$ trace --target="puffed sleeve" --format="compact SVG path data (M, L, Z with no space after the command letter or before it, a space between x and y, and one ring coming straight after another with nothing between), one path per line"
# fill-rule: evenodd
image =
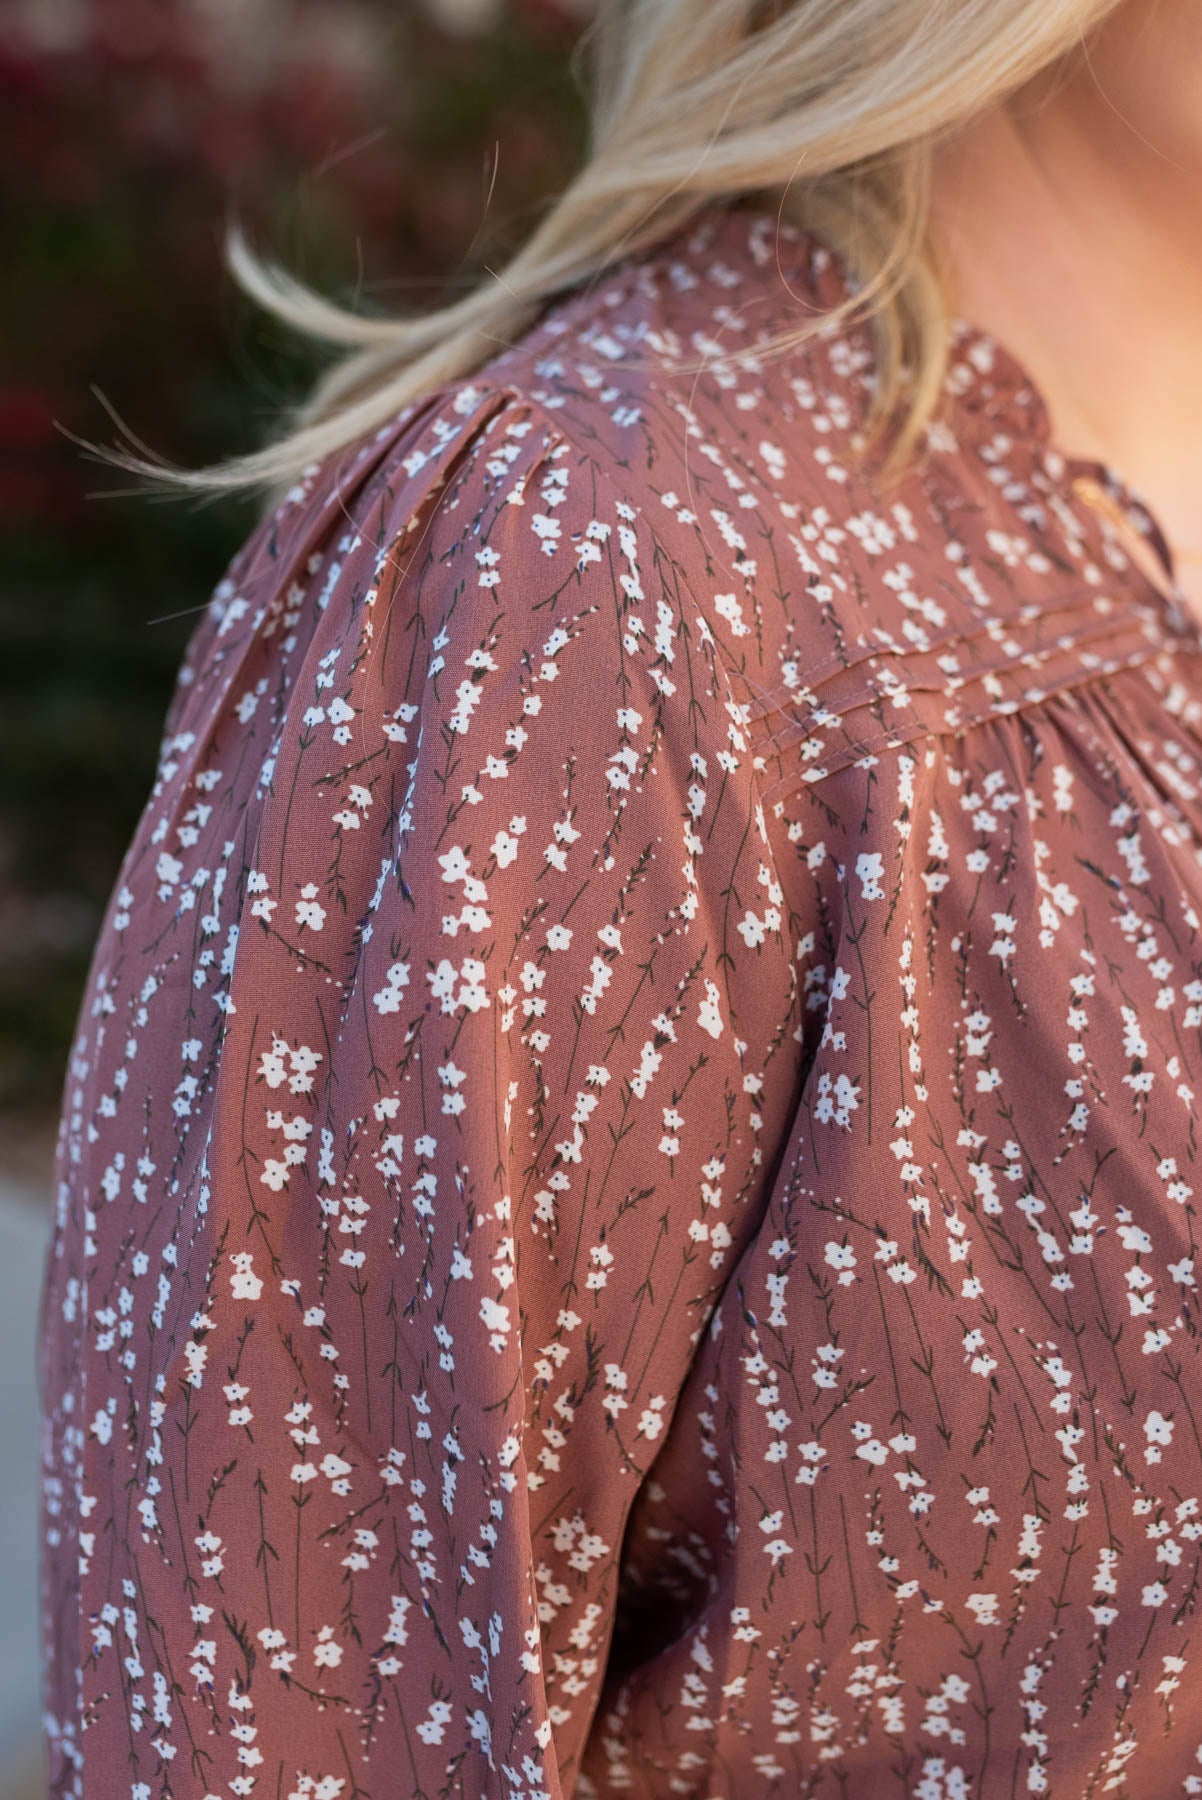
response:
M695 1346L759 1221L796 1093L801 1038L794 944L724 663L701 609L634 502L519 391L465 386L422 411L355 508L318 581L316 624L282 700L266 630L301 632L303 603L284 595L259 608L217 705L198 692L177 723L223 772L202 803L220 808L258 707L277 709L259 750L220 1047L207 1071L213 1106L201 1176L187 1198L175 1265L190 1272L157 1396L158 1497L125 1555L146 1621L142 1655L171 1662L172 1793L294 1795L569 1796L602 1686L627 1512L666 1440Z

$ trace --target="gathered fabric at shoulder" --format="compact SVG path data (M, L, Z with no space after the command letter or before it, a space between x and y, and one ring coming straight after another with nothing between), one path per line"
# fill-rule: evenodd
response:
M944 631L919 629L906 639L880 626L836 656L821 657L794 680L767 687L745 675L744 715L752 736L764 800L772 802L791 792L799 782L819 782L861 758L921 739L962 732L990 717L1017 712L1065 689L1157 659L1170 660L1178 638L1153 600L1141 605L1126 594L1120 599L1081 584L1001 616L982 615Z

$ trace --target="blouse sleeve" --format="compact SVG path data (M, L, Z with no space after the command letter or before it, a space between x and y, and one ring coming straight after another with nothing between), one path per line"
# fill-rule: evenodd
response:
M519 392L465 387L422 413L349 523L316 599L321 613L257 775L263 804L245 879L205 1165L178 1254L206 1277L160 1398L158 1430L186 1547L137 1552L152 1638L190 1663L191 1774L176 1762L173 1793L352 1794L569 1795L600 1692L614 1619L624 1520L666 1439L694 1348L758 1223L795 1094L801 1019L792 940L740 725L713 635L640 511ZM239 754L238 723L270 700L270 666L248 639L216 709L179 721L228 769Z

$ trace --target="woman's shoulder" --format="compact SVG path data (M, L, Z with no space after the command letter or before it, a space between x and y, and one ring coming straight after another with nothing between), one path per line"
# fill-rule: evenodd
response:
M661 692L671 685L665 619L697 638L727 684L726 722L750 740L766 799L894 745L1032 705L1057 688L1157 654L1166 640L1162 612L1112 588L1097 524L1066 506L1010 364L983 333L958 330L950 349L943 401L910 473L886 495L858 456L875 376L872 331L862 319L832 321L785 351L768 348L792 323L835 305L850 283L844 265L816 235L761 211L708 209L674 235L552 301L530 327L471 374L430 391L367 439L307 472L247 546L214 602L259 615L299 587L357 593L348 624L398 566L453 593L456 628L483 638L502 620L516 666L533 661L553 628L590 644L582 665L638 645ZM607 574L615 605L597 603Z

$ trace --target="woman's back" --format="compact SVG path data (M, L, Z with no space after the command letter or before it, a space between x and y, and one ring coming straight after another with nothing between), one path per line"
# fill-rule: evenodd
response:
M1198 637L1078 500L1020 365L966 322L926 462L885 502L847 456L873 377L867 332L847 327L777 362L755 348L804 299L826 305L842 286L827 248L756 211L709 211L678 238L549 309L525 338L298 485L240 551L198 629L165 728L161 767L98 943L68 1077L58 1164L59 1230L46 1298L47 1540L54 1792L152 1794L656 1796L1078 1793L1191 1779L1202 1722L1178 1678L1189 1650L1202 1460L1188 1389L1198 1359L1189 1178L1198 1072L1199 724L1178 677L1198 673ZM711 350L700 379L672 363Z

